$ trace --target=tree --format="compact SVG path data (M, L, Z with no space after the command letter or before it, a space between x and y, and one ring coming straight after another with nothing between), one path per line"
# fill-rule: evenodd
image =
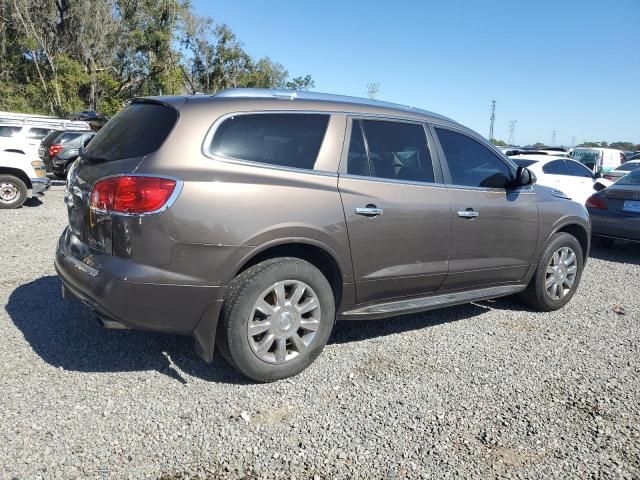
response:
M310 75L306 75L305 77L296 77L286 83L285 86L286 88L291 90L306 91L315 88L315 83Z
M491 139L491 143L496 146L505 147L507 146L507 143L501 140L495 139Z

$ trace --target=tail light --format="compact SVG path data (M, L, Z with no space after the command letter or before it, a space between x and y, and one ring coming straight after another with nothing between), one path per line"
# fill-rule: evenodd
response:
M602 209L606 210L608 209L606 203L602 198L602 197L597 195L596 193L588 198L585 204L586 207L596 209Z
M603 177L604 179L613 180L617 177L614 176L609 174L604 174Z
M171 179L145 176L117 176L104 179L95 183L90 195L90 207L95 210L117 213L132 214L142 214L154 212L166 205L176 188L177 182Z
M54 157L63 150L63 145L61 144L52 144L49 148L49 155L50 157Z

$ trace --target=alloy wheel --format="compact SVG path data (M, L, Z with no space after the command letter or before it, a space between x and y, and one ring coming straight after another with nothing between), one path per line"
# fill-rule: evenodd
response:
M320 303L317 294L306 283L296 280L284 280L276 283L262 293L253 307L250 316L247 329L247 337L252 351L258 358L268 363L279 364L291 361L306 350L313 341L320 325L321 317Z
M546 292L550 299L555 300L560 300L570 292L574 285L577 273L577 261L575 252L569 247L562 247L553 254L546 269L545 286Z

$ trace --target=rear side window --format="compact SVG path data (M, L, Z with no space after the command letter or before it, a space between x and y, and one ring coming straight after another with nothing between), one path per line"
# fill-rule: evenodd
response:
M466 135L446 129L436 128L436 132L442 148L451 177L452 185L489 188L505 188L511 179L511 169L495 154L482 144Z
M352 124L352 130L348 155L347 166L347 173L353 175L366 176L370 176L371 172L364 142L364 138L362 134L362 127L359 120L354 120Z
M5 126L0 126L0 137L12 137L16 135L21 129L21 127Z
M227 119L217 128L209 150L213 154L228 158L268 164L278 166L313 170L328 125L329 115L323 114L282 114L261 114L239 115Z
M85 158L92 160L110 161L144 156L152 153L159 149L171 131L177 120L177 113L175 109L164 105L149 103L132 103L117 114L100 130L89 144L85 152Z
M562 160L558 160L556 161L552 161L544 165L542 169L545 174L562 175L569 175L569 172L564 161Z
M38 128L31 128L26 136L31 139L42 139L46 137L51 131L50 129Z
M64 143L69 142L76 139L82 135L82 133L78 132L68 132L63 134L56 140L60 143Z

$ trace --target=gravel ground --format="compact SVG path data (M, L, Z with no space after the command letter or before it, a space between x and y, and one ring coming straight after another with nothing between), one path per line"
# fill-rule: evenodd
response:
M547 314L533 313L506 299L381 321L338 323L329 346L315 364L296 378L267 385L249 384L217 356L212 365L203 364L192 350L192 339L139 332L101 330L85 306L63 302L53 266L54 245L66 222L62 186L54 186L45 199L13 211L1 211L0 256L4 273L0 285L0 367L0 478L299 478L491 478L640 478L640 245L616 244L611 250L594 250L575 299L562 311ZM616 303L624 307L626 315L614 313Z

